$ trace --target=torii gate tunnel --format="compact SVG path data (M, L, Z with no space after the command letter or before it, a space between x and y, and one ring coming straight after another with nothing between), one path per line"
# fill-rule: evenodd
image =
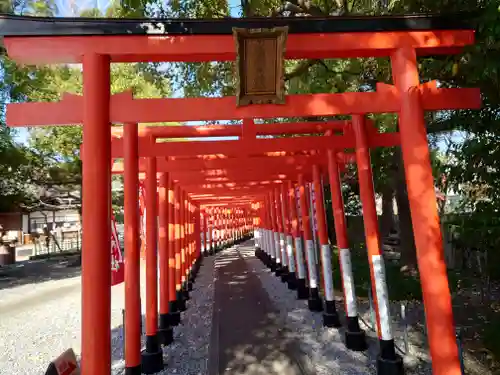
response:
M345 345L352 350L366 350L365 334L359 327L340 181L346 162L357 165L379 341L378 374L403 374L402 360L395 352L378 227L369 148L401 145L424 302L433 373L437 375L459 375L460 367L424 118L424 111L480 108L479 89L438 88L436 82L420 83L417 56L456 53L474 42L474 31L456 17L433 16L294 18L196 20L40 19L27 17L1 16L0 29L9 57L21 64L76 63L83 64L83 96L65 94L59 102L8 104L7 119L8 126L83 125L82 362L81 375L111 374L110 333L111 280L110 269L110 192L111 172L125 174L125 352L126 374L155 373L163 367L161 345L172 343L172 327L178 324L201 260L221 246L255 235L256 254L314 311L323 311L324 326L341 327L333 291L331 252L328 241L322 182L330 183L346 317ZM237 105L236 97L137 99L129 92L110 94L110 63L133 62L186 62L233 61L238 56L232 29L269 29L288 26L285 59L307 59L377 57L390 57L394 85L377 84L376 91L333 94L287 95L281 104ZM146 261L146 350L141 354L139 186L142 188L146 215L145 257ZM381 133L366 116L373 113L398 113L399 132ZM137 123L238 120L242 125L221 125L139 128ZM350 114L351 120L280 123L282 118L330 117ZM238 140L195 142L160 142L161 138L191 138L233 136ZM317 271L313 242L316 231L311 229L309 212L313 212L321 253L321 271ZM278 119L272 124L257 124L254 119ZM264 138L260 136L294 134L294 137Z

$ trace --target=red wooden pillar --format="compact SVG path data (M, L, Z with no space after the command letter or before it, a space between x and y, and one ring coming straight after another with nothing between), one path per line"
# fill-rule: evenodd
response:
M228 244L228 209L226 208L225 207L222 211L222 230L223 235L222 237L223 241L223 245L225 248Z
M261 202L258 202L254 205L256 205L256 223L254 229L254 244L256 255L257 256L262 259L261 257L262 255L262 207ZM238 230L242 232L240 232L240 237L243 236L243 232L241 229L240 225L241 225L239 221L238 222ZM240 217L238 217L238 220L240 220Z
M219 240L221 249L223 249L225 246L225 210L224 208L220 208L219 215Z
M276 213L277 212L276 207L276 197L273 189L270 193L270 204L271 224L272 232L271 245L274 251L275 263L275 267L274 271L277 277L281 275L281 254L279 244L278 221Z
M232 209L228 208L225 211L225 236L226 246L230 246L231 244L231 210Z
M235 209L231 209L230 211L229 218L229 235L232 245L236 240L236 239L235 232L236 234L235 228L235 224L236 220L235 215Z
M181 191L179 185L175 185L175 207L174 211L175 229L175 249L176 257L175 255L176 277L176 298L177 306L179 311L186 311L186 302L183 295L182 288L182 253L181 230L182 223L181 218Z
M188 200L189 236L189 260L188 281L187 283L188 291L191 291L193 287L192 285L194 281L195 273L195 262L197 257L196 250L195 226L194 215L194 206L191 200Z
M220 251L222 247L222 226L221 209L216 207L215 212L216 212L215 217L216 218L215 223L216 252Z
M192 232L192 226L191 207L191 203L187 198L187 194L185 194L186 199L185 201L186 223L186 288L189 289L189 281L190 275L192 271L192 256L193 246L192 239L193 241Z
M296 262L297 274L296 272L297 280L297 299L307 299L309 295L306 279L307 277L301 234L299 224L299 220L297 212L297 208L296 189L294 184L289 180L288 187L288 192L291 222L291 230L294 241L295 249L294 253Z
M83 148L82 159L83 163L82 178L83 203L82 208L83 229L82 270L82 352L81 371L82 375L108 374L111 370L110 326L111 322L111 253L111 215L110 211L111 187L111 136L109 119L110 87L110 77L109 56L94 54L83 55Z
M271 193L267 198L267 222L268 230L267 241L268 251L270 255L270 263L269 265L272 272L276 270L277 265L276 260L275 241L274 237L273 224L272 206L273 202L271 198Z
M217 208L216 211L216 221L217 245L217 250L221 250L222 246L223 246L222 241L222 210L219 208Z
M266 252L268 255L268 266L273 272L276 268L276 261L274 249L274 236L272 231L271 210L271 204L270 195L266 196L265 211L266 228L265 237Z
M209 209L209 214L208 218L207 231L208 251L209 255L213 255L215 254L214 243L214 224L213 208Z
M158 332L161 345L168 345L173 342L173 330L170 323L169 308L170 297L169 295L170 289L169 280L169 217L169 196L169 174L164 172L160 176L158 196L159 218L159 257L160 279L160 305L159 328Z
M124 229L125 263L125 305L124 314L125 320L124 325L125 347L125 371L127 375L140 374L141 368L141 322L142 318L141 311L140 288L140 264L139 211L138 198L139 180L138 133L137 124L124 124Z
M158 241L157 218L157 166L156 157L147 158L146 175L146 349L142 354L142 373L151 374L161 371L163 368L163 353L160 346L157 333L158 329L158 274L157 269L158 265L157 248Z
M306 250L306 256L309 278L309 289L308 306L311 311L322 311L323 309L322 302L319 295L319 285L317 270L315 262L315 252L312 232L310 223L309 208L307 196L307 190L302 173L300 174L298 179L300 204L302 220L302 226Z
M190 208L191 226L191 232L192 252L192 257L191 261L192 267L196 261L197 257L197 248L196 243L197 245L197 240L195 234L196 228L195 211L195 207L194 203L190 199L190 204L191 210Z
M181 260L181 286L183 291L184 291L186 279L186 244L185 237L186 233L185 210L185 204L184 193L181 189L180 194L179 208L180 228L180 238Z
M265 224L265 203L262 199L259 203L259 220L260 220L258 229L259 241L258 239L259 247L260 249L264 250L265 245L264 243L265 237L265 233L264 233L266 229Z
M340 327L341 325L335 304L335 300L333 280L332 260L331 249L329 244L324 203L323 189L322 184L320 170L318 166L314 164L313 169L313 181L315 196L316 220L318 229L318 233L321 255L321 263L323 276L324 294L324 302L323 325L327 327Z
M203 248L203 252L204 256L208 256L210 251L209 226L208 228L208 211L206 208L203 212L203 227L202 234Z
M286 251L288 272L287 283L289 290L297 290L296 267L295 258L293 248L293 240L291 224L291 216L289 204L288 187L283 183L281 187L282 208L283 224L284 228L285 244Z
M340 180L340 171L333 150L328 150L328 158L329 178L331 194L334 223L340 262L341 276L343 286L344 302L347 319L347 328L345 334L345 343L347 348L358 351L363 351L367 349L365 333L360 328L358 318L354 279L353 277L350 252L348 243L347 228L344 211L344 205Z
M194 273L192 282L194 283L199 271L203 258L203 252L204 246L202 238L202 222L203 218L201 212L200 206L193 203L194 213L194 230L195 252Z
M177 239L177 227L176 227L178 218L176 214L176 200L174 184L171 178L169 178L168 183L168 229L169 233L168 238L169 274L168 273L169 287L169 314L170 324L173 326L177 326L180 322L180 312L177 300L177 277L178 279L177 270L177 253L176 249Z
M275 189L276 209L276 213L277 225L279 244L279 249L281 261L281 267L280 274L282 282L287 282L288 274L288 258L286 254L285 238L284 229L284 221L282 203L281 189L277 188Z
M204 248L204 244L202 242L202 217L200 208L198 205L194 205L194 228L195 232L194 236L195 236L196 258L196 262L200 263L201 262L203 253L202 252Z
M228 246L230 244L229 241L229 209L224 209L223 223L224 237L224 246Z
M146 235L145 212L146 207L145 198L145 188L144 183L140 181L139 188L139 195L140 217L140 255L142 260L146 259L145 258L146 250Z
M188 281L188 273L189 269L188 262L188 253L189 245L188 232L188 228L187 195L185 191L181 191L181 207L180 205L181 212L180 216L181 220L181 269L182 273L181 279L182 291L183 297L185 301L189 300Z
M212 231L211 235L212 239L213 251L215 255L218 251L219 244L218 243L218 209L216 208L212 208L212 221L213 219Z
M430 350L432 361L433 375L457 375L461 373L454 327L452 307L443 248L442 236L437 207L424 116L419 89L420 83L415 49L403 48L394 52L391 58L394 82L401 96L401 105L399 113L401 146L416 246L418 266L422 288Z
M401 357L396 354L395 349L392 331L392 325L385 273L384 261L381 253L380 244L378 221L375 202L375 196L371 166L370 154L364 116L358 115L352 116L352 124L356 141L356 158L358 169L359 187L363 213L366 243L368 253L372 286L372 292L377 323L377 329L380 345L380 355L378 361L379 374L386 374L389 370L385 367L398 368L399 372L403 373L403 365Z
M261 203L260 211L261 215L261 225L259 237L259 246L262 251L262 260L265 265L270 266L270 255L267 242L268 241L267 216L267 200L264 196Z

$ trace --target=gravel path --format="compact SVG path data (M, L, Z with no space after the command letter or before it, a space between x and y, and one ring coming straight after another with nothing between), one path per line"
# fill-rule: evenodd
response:
M44 372L49 362L67 348L72 347L78 355L80 351L81 306L80 277L68 277L63 279L19 286L0 290L0 374L30 375ZM239 249L248 266L259 278L264 288L280 313L280 318L290 329L292 335L300 340L301 351L309 358L310 366L317 375L349 374L354 375L374 374L374 362L376 355L376 340L372 343L371 350L366 353L357 353L346 350L342 342L341 334L335 330L322 328L321 314L309 312L305 302L296 300L294 292L290 291L253 256L253 244L249 242ZM214 297L214 263L217 257L210 257L205 259L191 294L187 311L183 313L182 324L175 328L175 343L164 349L166 368L161 374L204 375L208 373L208 359ZM124 304L124 290L123 284L112 287L112 375L123 374L123 340L122 311ZM405 359L408 374L430 374L430 368L425 346L418 342L418 337L411 336L410 354ZM369 314L365 305L360 304L359 308L365 321L369 322ZM400 328L395 320L395 337L402 337Z
M295 336L301 337L301 348L305 355L309 358L311 370L318 375L346 374L353 375L376 374L375 365L377 353L377 344L375 335L364 327L370 340L370 349L365 353L359 353L347 350L343 343L343 335L335 329L327 329L322 326L322 314L310 312L305 301L297 300L295 291L288 290L286 285L271 273L254 255L253 246L240 247L240 252L247 262L249 267L260 279L263 286L276 307L280 310L282 322L288 326ZM431 374L430 367L426 350L421 348L421 343L418 337L410 336L410 354L404 357L407 374ZM369 323L370 316L367 306L359 305L359 309L364 320ZM398 338L402 336L399 326L395 320L395 336ZM337 305L340 311L343 305L340 301ZM395 341L402 347L400 340ZM343 312L339 311L342 317Z
M51 360L71 346L79 356L81 335L81 277L74 277L62 280L52 281L0 290L0 374L31 375L44 373ZM188 303L188 310L183 313L183 324L175 328L175 343L165 349L165 361L168 366L162 374L198 375L206 373L213 298L213 267L214 257L205 259L191 294L192 298ZM112 341L112 375L123 373L123 340L122 311L124 304L124 284L112 287L112 312L111 319Z

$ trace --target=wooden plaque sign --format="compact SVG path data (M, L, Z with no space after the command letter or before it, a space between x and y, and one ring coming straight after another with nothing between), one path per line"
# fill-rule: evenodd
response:
M237 55L235 68L237 81L236 86L237 106L242 106L252 104L285 104L284 75L284 54L285 52L288 27L277 27L270 29L251 29L233 28L233 34L235 39Z

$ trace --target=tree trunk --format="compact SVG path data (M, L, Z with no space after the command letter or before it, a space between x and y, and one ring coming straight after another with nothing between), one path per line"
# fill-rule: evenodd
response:
M411 269L415 268L417 263L416 258L416 251L409 203L403 163L401 152L399 148L397 148L394 155L397 167L394 176L396 200L398 209L399 233L400 241L401 265Z

